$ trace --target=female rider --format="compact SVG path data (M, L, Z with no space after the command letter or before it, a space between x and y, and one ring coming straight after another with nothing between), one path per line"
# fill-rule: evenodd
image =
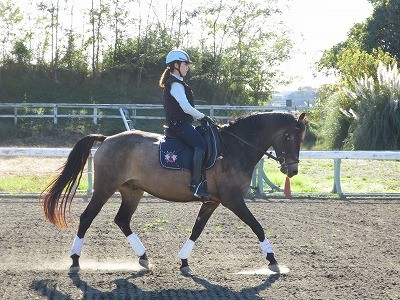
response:
M210 195L207 190L205 179L204 162L206 147L206 142L192 124L195 118L201 122L211 122L211 119L196 109L194 107L194 98L192 90L183 80L187 73L191 62L189 55L183 50L177 49L169 52L166 58L166 62L167 66L160 79L159 84L164 90L163 97L163 103L167 124L171 131L186 143L191 146L194 150L190 188L196 197L203 198L208 198Z

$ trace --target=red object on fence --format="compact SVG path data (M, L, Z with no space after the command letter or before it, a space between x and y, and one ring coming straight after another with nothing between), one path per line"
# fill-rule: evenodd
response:
M284 189L284 194L286 197L290 197L291 195L290 179L291 178L287 177L286 178Z

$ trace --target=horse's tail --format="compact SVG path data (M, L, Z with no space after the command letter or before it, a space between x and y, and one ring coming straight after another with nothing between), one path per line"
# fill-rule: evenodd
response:
M45 218L50 222L58 227L63 228L67 227L66 217L67 205L69 203L68 208L68 212L77 188L79 184L82 174L84 168L92 147L96 141L103 142L106 138L106 136L94 134L83 137L78 141L77 141L70 153L60 173L49 185L42 194L42 202Z

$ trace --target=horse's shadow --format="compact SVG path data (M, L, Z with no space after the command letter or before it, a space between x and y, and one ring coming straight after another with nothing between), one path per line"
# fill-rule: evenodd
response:
M116 287L111 291L103 291L88 285L86 281L82 279L79 273L69 273L69 276L74 286L80 290L80 299L171 299L185 299L189 298L194 299L219 299L222 297L225 299L264 299L258 295L258 293L269 288L281 276L277 274L272 275L261 284L257 286L236 291L210 282L194 275L187 275L186 277L203 286L204 290L178 289L168 289L161 291L145 291L140 288L129 280L144 276L148 273L145 271L136 273L125 278L116 279L114 282ZM64 293L57 288L57 284L53 284L51 280L42 279L44 280L36 280L32 282L31 287L37 293L49 299L55 300L72 299L76 299Z

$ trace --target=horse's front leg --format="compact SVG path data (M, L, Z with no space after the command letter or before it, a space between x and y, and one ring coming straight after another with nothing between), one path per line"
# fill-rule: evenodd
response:
M268 266L270 270L276 272L280 272L277 260L276 261L272 247L269 241L265 236L264 230L260 224L253 215L248 208L244 201L243 197L234 197L227 202L222 204L235 214L246 224L251 228L258 238L260 247L262 252L266 258L269 262Z
M207 222L212 214L219 205L219 203L210 201L203 203L200 209L194 225L192 229L192 232L189 238L183 246L181 250L178 255L182 263L180 269L182 273L190 273L191 270L188 264L188 260L194 247L195 242L198 238L202 232Z

